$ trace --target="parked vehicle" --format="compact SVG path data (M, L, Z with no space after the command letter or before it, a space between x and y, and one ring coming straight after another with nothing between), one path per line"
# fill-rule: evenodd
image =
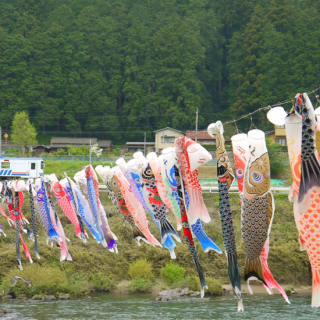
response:
M9 177L16 178L38 178L43 176L44 162L42 158L26 158L14 157L10 158L1 156L0 159L0 180L11 178Z

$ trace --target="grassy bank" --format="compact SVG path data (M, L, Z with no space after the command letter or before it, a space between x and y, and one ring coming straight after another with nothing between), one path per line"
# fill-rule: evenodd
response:
M88 161L57 161L45 160L44 174L50 174L55 173L58 179L61 179L65 177L63 172L67 172L68 176L73 179L74 175L79 171L81 171L84 167L88 165ZM92 165L94 168L99 165L108 166L114 165L110 162L93 162Z
M64 172L68 173L69 177L73 178L75 173L83 169L89 163L86 161L57 161L45 160L44 174L48 174L55 173L59 179L64 177ZM216 166L203 166L199 168L199 179L210 178L216 178L217 169ZM109 162L93 162L92 165L95 168L97 165L112 166L116 164Z
M59 161L45 160L45 164L44 173L47 174L55 173L59 179L64 177L64 172L68 173L69 177L73 178L74 174L79 171L83 169L89 163L86 161ZM203 166L199 168L199 179L215 179L217 176L217 169L216 165L211 166ZM290 169L287 168L282 174L273 175L272 178L277 179L288 179L288 185L292 185L292 180L291 176ZM109 162L93 162L92 165L94 168L98 165L108 166L113 166L116 164Z
M25 270L19 271L16 263L15 232L4 219L0 217L0 222L8 237L0 236L0 278L3 286L8 286L14 275L19 275L27 280L31 280L46 287L42 282L48 281L47 272L56 272L63 281L57 288L63 292L74 292L79 293L89 290L98 290L99 286L108 289L121 281L131 279L128 273L130 267L138 258L143 258L151 263L153 273L155 278L161 278L160 270L171 260L167 249L149 246L143 243L139 247L133 239L130 227L124 223L122 217L116 211L105 193L100 193L101 199L107 211L111 228L118 238L119 254L111 253L95 242L92 238L85 244L74 235L74 227L60 209L57 203L58 213L64 227L66 235L70 240L68 245L73 261L59 263L60 253L59 248L46 245L46 236L43 227L39 227L39 245L41 260L36 259L33 249L33 243L24 234L23 236L34 261L31 266L21 249L22 263ZM276 212L271 234L268 264L276 280L281 283L298 285L311 283L310 266L306 252L299 252L298 235L293 217L292 206L285 195L275 195ZM206 276L219 280L223 283L228 283L227 260L224 254L220 255L214 252L204 253L198 242L197 245L201 263ZM223 250L223 244L220 219L218 212L218 195L204 194L204 199L212 219L210 223L204 225L205 231ZM240 206L237 194L231 194L231 202L234 221L240 269L243 275L245 255L240 226ZM196 276L196 271L184 240L175 249L177 258L175 262L185 268L185 277ZM148 217L150 230L160 240L159 231L154 222ZM22 212L30 219L29 199L26 199ZM170 213L170 219L174 224L174 219ZM7 211L4 204L0 205ZM30 276L36 274L36 278ZM39 273L40 268L44 271ZM45 291L50 289L39 289Z

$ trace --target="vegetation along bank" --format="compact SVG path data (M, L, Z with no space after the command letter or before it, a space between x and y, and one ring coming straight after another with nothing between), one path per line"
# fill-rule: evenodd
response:
M15 230L9 226L5 220L1 218L1 224L8 237L0 237L0 292L7 292L11 290L11 294L18 296L24 294L29 297L36 295L82 294L91 291L107 291L117 287L121 293L124 282L127 282L130 291L147 292L155 284L160 285L162 289L184 285L188 286L192 290L198 290L196 270L189 255L188 249L185 243L178 244L175 250L177 257L176 261L171 261L167 250L147 245L142 242L140 248L133 239L130 227L124 223L122 216L118 213L105 193L101 193L100 198L106 210L111 228L119 239L118 244L119 254L112 254L100 245L91 237L86 245L74 235L74 227L60 209L56 202L56 207L67 237L71 240L68 245L73 261L60 263L59 259L60 255L59 249L55 246L46 245L46 238L45 229L41 226L39 218L39 244L41 259L37 259L33 250L33 243L24 236L26 243L35 263L30 264L27 258L21 253L24 270L20 271L16 264L15 239ZM270 269L279 283L298 285L311 285L311 273L307 253L299 251L298 235L293 216L292 205L288 200L287 195L275 195L276 212L270 238L270 250L268 262ZM205 253L197 243L198 250L205 276L212 284L210 289L221 292L219 283L228 284L227 261L224 254L220 255L214 252ZM218 194L203 194L204 200L212 219L209 224L203 224L206 232L223 250L223 244L220 217L218 211ZM235 228L237 246L240 268L243 275L245 254L243 242L241 237L240 214L240 206L237 193L230 196ZM12 290L12 278L18 275L32 283L31 288L20 280ZM149 227L151 232L159 239L159 230L150 218ZM25 216L30 220L30 206L27 198L22 209ZM169 214L170 220L174 223L173 216ZM2 204L3 210L8 210Z

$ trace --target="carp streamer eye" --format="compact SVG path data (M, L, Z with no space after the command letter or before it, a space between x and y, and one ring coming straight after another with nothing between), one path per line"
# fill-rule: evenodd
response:
M252 177L255 182L261 182L263 179L262 175L258 172L255 171L252 173Z
M55 191L58 193L62 192L61 191L61 189L59 188L55 188Z
M135 180L134 180L136 184L140 184L140 179L139 178L135 178Z
M240 168L236 169L236 175L237 179L242 179L244 175L244 171Z

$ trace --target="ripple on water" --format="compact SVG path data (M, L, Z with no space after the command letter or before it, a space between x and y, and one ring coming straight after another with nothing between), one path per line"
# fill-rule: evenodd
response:
M252 296L246 295L243 299L244 301L245 313L237 313L237 300L232 296L225 296L201 299L195 298L189 298L168 302L155 302L155 297L144 295L97 294L92 296L92 300L75 300L50 302L34 301L22 301L16 300L3 302L1 306L6 309L10 309L14 312L6 315L5 319L37 320L54 319L68 320L81 319L118 319L129 320L155 319L159 320L212 319L275 319L279 320L286 319L319 319L320 315L320 310L313 310L310 305L311 301L310 297L298 296L290 297L291 305L288 305L280 295L266 296Z

